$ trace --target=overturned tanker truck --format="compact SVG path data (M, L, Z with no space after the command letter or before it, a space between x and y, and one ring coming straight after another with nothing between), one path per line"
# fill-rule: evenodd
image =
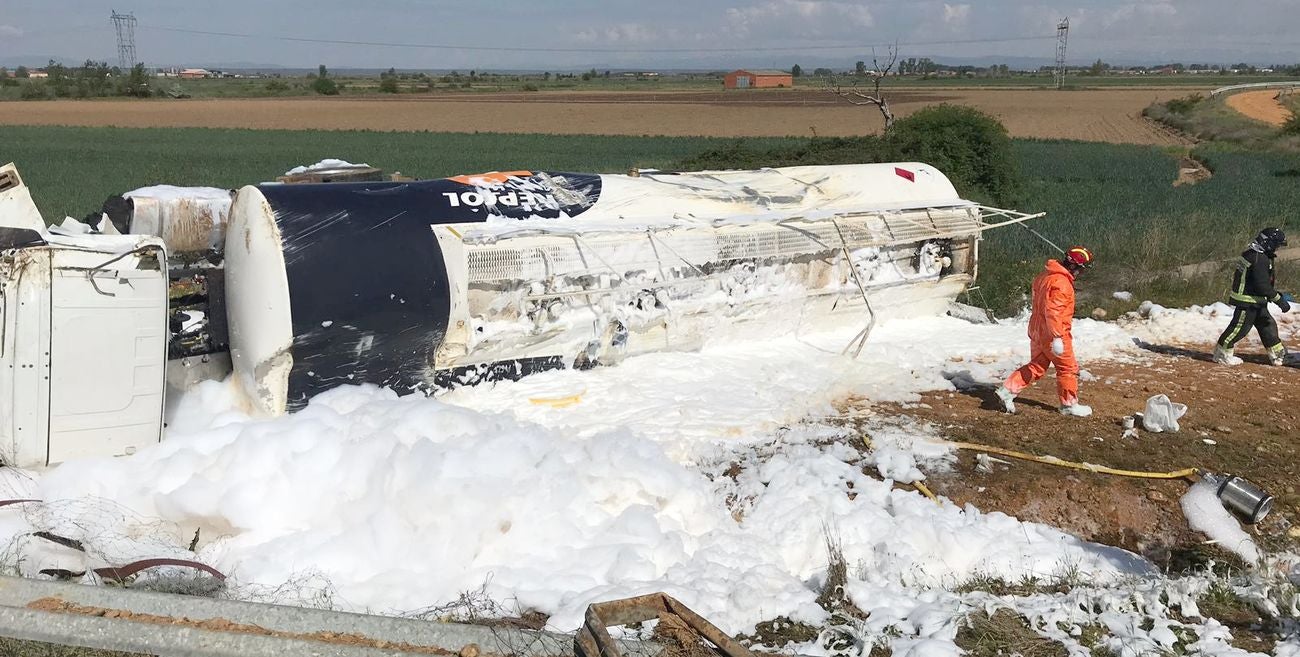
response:
M511 171L424 181L255 185L227 194L154 187L129 194L124 216L114 218L121 235L73 235L44 225L14 167L0 170L0 297L7 396L0 400L0 434L7 462L38 466L77 455L125 453L160 439L165 389L230 375L249 411L273 416L302 408L313 395L341 384L374 383L408 394L555 368L596 366L650 351L696 349L713 337L768 335L859 326L858 346L878 319L939 314L975 279L982 231L1040 216L982 206L962 199L942 172L922 163L894 163L679 173L643 170L621 175ZM35 382L50 377L37 407L17 399L15 371ZM51 319L36 321L27 307L35 302Z

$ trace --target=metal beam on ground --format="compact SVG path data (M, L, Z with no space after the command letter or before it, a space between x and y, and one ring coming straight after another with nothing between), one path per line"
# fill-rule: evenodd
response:
M572 634L362 614L145 591L117 587L97 586L0 576L0 636L65 645L143 653L203 657L313 654L346 657L428 654L457 655L473 644L482 656L503 655L526 657L567 657L572 655ZM646 643L622 642L625 654L656 655L659 647Z

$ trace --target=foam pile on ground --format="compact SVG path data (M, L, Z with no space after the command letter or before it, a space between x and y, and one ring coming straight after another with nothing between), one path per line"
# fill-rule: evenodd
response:
M1237 554L1250 564L1259 561L1261 555L1257 546L1251 537L1243 531L1237 520L1223 507L1216 493L1217 482L1211 479L1203 479L1190 487L1180 500L1181 506L1191 528L1205 534L1224 548Z
M825 650L826 638L797 648L797 655L867 655L873 645L890 646L894 655L961 655L953 641L968 614L993 614L1005 609L1022 618L1036 634L1062 643L1071 657L1088 657L1099 651L1130 657L1142 655L1195 654L1245 657L1248 653L1231 646L1231 634L1214 620L1195 622L1201 615L1196 603L1213 586L1230 587L1229 582L1195 578L1169 579L1154 578L1136 579L1101 588L1071 580L1071 571L1057 571L1021 580L1022 594L1000 592L1009 582L995 576L983 575L963 584L974 589L960 594L946 589L906 590L887 582L852 581L847 588L852 602L868 615L866 620L846 622L832 628L827 635L846 635L866 651ZM1082 641L1085 628L1104 629L1104 634Z
M837 414L832 402L852 397L881 402L915 402L922 391L953 390L967 382L994 385L1030 357L1023 321L976 325L951 317L892 321L876 328L858 360L840 354L856 331L794 336L757 342L720 340L700 353L658 353L635 357L621 366L588 371L560 370L493 385L456 389L441 399L486 412L510 413L523 420L587 436L617 428L665 445L671 455L684 462L710 459L735 444L766 440L775 429L806 418ZM1076 347L1084 360L1138 352L1129 335L1112 324L1083 320L1076 323ZM580 404L561 408L528 401L558 395L582 392Z
M881 582L928 587L987 571L1011 577L1076 563L1101 578L1148 572L1146 562L1120 550L1086 543L1051 528L931 501L864 474L858 463L866 456L838 442L821 445L826 428L786 432L777 453L746 452L749 466L734 480L711 481L703 472L672 461L658 445L618 430L583 438L431 400L406 398L376 388L356 387L325 393L297 415L273 420L235 421L227 414L210 429L177 435L156 448L123 459L87 460L66 464L40 479L38 492L49 504L98 499L176 524L179 537L200 526L206 536L223 535L200 549L197 558L229 573L237 585L271 587L314 573L331 582L338 607L386 611L418 609L449 601L488 582L490 596L554 614L553 625L575 629L587 603L664 589L734 633L776 614L815 623L825 619L807 582L825 569L823 527L835 527L849 559ZM94 515L93 503L85 513L58 526L61 535L95 545L101 531L121 537L137 534L133 518L121 518L121 526L83 528L76 520Z
M1118 323L1137 338L1153 344L1164 344L1213 343L1227 327L1234 313L1234 307L1221 302L1203 306L1192 306L1186 309L1169 309L1145 300L1138 310L1121 318ZM1300 312L1282 313L1275 306L1269 305L1270 311L1278 322L1281 336L1284 341L1289 341L1300 334ZM1258 339L1252 330L1251 334L1242 345L1258 344Z
M1300 657L1300 633L1288 641L1279 643L1275 649L1275 657Z
M1014 581L1071 571L1098 585L1154 576L1150 564L1122 550L1087 543L1045 526L929 500L890 481L916 481L947 457L927 427L865 422L874 450L849 440L837 402L848 399L916 401L920 392L995 383L1029 357L1024 319L977 325L946 317L890 322L875 329L859 361L839 355L853 334L795 335L759 342L720 341L696 354L649 354L589 372L561 371L451 392L437 400L403 398L371 387L345 387L320 396L296 416L253 420L236 411L224 384L206 383L173 405L165 442L126 458L73 461L31 480L6 473L11 494L45 499L41 509L0 508L0 539L51 527L92 547L96 558L110 561L159 550L158 537L180 552L198 528L204 538L196 557L232 575L231 595L292 602L394 613L444 604L481 587L491 598L550 613L553 627L572 630L589 602L663 590L731 632L749 631L760 621L780 616L816 624L830 621L815 597L827 570L825 530L837 537L851 571L848 593L877 622L898 626L878 636L898 635L897 654L952 654L951 633L973 599L947 590L980 573ZM1119 326L1086 320L1076 323L1076 344L1084 361L1105 357L1143 357L1131 341L1137 331L1202 338L1201 312L1161 311ZM1111 635L1165 645L1164 624L1142 631L1139 617L1115 601L1078 617L1105 623ZM1042 598L1041 618L1073 608ZM580 393L572 407L530 402ZM309 581L328 582L324 592L281 585ZM9 557L28 556L12 542Z

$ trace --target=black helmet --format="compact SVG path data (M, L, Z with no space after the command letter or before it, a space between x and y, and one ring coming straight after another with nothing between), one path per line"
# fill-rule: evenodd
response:
M1287 245L1286 235L1282 229L1277 227L1269 227L1261 230L1254 241L1265 253L1273 254L1279 248Z

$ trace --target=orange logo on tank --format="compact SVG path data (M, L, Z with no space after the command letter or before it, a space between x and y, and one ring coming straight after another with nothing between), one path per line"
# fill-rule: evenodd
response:
M532 171L515 171L499 172L495 171L478 174L454 176L446 179L466 185L478 185L496 183L498 184L507 182L509 178L518 177L527 177L532 175Z

